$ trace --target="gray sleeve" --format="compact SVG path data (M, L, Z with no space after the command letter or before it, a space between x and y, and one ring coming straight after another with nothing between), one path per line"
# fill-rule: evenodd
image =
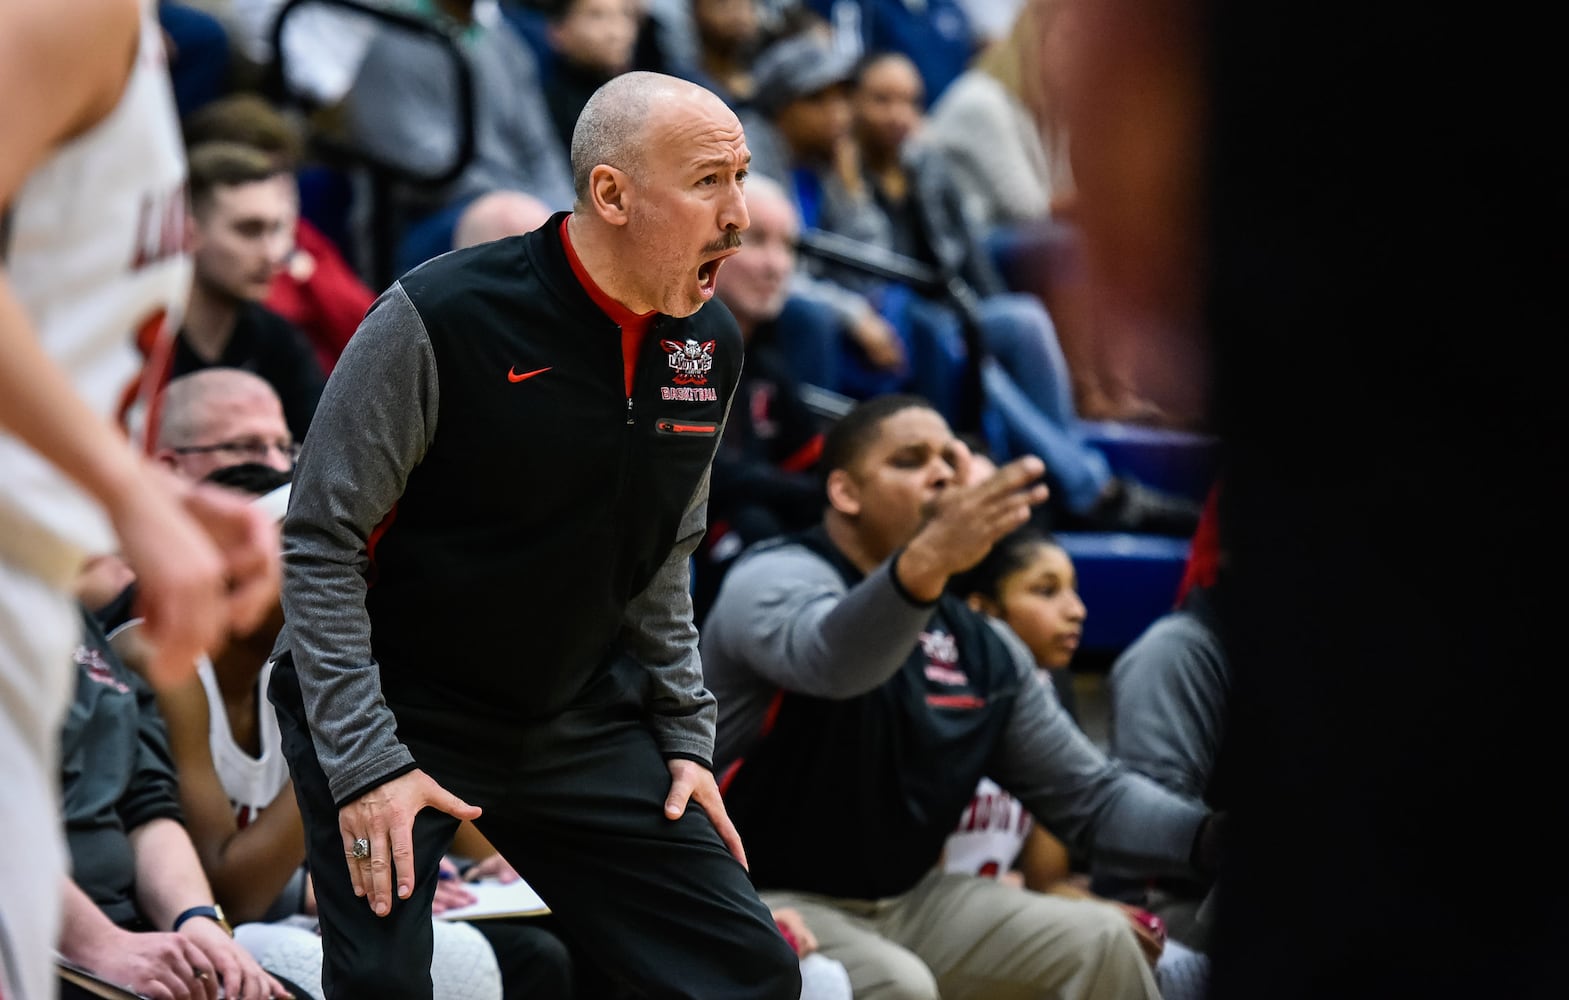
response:
M744 558L728 572L724 587L728 597L717 602L709 620L714 642L728 661L743 664L774 686L827 699L848 699L876 689L900 669L932 615L934 606L913 603L891 578L891 562L885 562L848 591L838 572L820 557L799 546L786 546Z
M651 583L627 605L624 635L629 651L647 669L650 685L647 706L655 740L663 755L694 755L712 766L717 710L716 698L705 688L690 591L690 558L706 531L709 474L706 470L679 527L677 540Z
M1020 678L1020 692L988 775L1022 802L1044 827L1118 872L1141 875L1192 875L1191 855L1197 830L1207 811L1111 761L1082 732L1060 704L1050 686L1035 680L1033 659L1020 641L1003 626L995 622L996 631L1012 649Z
M370 641L370 622L365 608L368 538L401 497L409 473L424 456L435 431L439 392L435 360L423 323L400 284L394 284L371 308L330 376L296 471L283 531L285 638L279 642L292 652L315 747L335 800L341 802L413 763L411 754L395 737L396 722L383 698Z
M1179 612L1160 621L1116 660L1108 679L1111 709L1110 752L1130 768L1195 801L1203 801L1223 734L1228 682L1223 654L1213 636L1191 616Z
M924 135L949 159L971 215L988 225L1040 219L1049 213L1051 192L1048 187L1044 147L1028 115L1013 108L1006 93L985 74L972 70L954 81L934 108Z

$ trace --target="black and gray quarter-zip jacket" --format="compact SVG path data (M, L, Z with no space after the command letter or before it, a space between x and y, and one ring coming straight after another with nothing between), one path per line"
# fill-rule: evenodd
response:
M284 531L284 627L276 651L284 676L295 673L321 764L339 805L415 766L404 739L471 745L476 739L555 716L618 658L631 657L647 668L647 721L663 754L711 762L716 710L703 682L691 612L688 559L705 529L709 470L742 365L742 339L732 315L716 300L688 318L657 317L642 343L629 395L619 330L574 277L561 240L559 216L533 233L443 255L410 272L381 295L351 340L326 387L297 469ZM273 699L290 694L274 680Z

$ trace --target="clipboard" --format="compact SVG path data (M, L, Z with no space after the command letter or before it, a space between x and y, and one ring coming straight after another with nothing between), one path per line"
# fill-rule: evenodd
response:
M108 981L89 970L56 954L55 959L61 986L60 1000L77 1000L81 998L104 998L108 1000L150 1000L147 996L128 988Z
M450 909L436 915L436 919L467 921L509 917L543 916L551 913L550 908L525 880L520 878L513 882L504 884L497 880L485 879L463 884L465 888L477 897L476 902L465 907Z

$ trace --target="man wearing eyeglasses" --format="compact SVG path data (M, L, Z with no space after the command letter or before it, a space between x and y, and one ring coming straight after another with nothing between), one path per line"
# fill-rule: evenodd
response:
M211 368L174 378L165 390L161 420L155 438L155 458L182 477L197 482L217 469L244 464L259 464L283 472L291 471L300 448L291 435L278 394L266 380L249 372L231 368Z

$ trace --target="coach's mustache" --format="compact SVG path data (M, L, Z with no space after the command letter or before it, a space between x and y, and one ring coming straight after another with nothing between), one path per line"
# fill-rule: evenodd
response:
M741 248L743 243L741 232L735 229L729 229L724 237L711 243L704 247L704 253L718 253Z

